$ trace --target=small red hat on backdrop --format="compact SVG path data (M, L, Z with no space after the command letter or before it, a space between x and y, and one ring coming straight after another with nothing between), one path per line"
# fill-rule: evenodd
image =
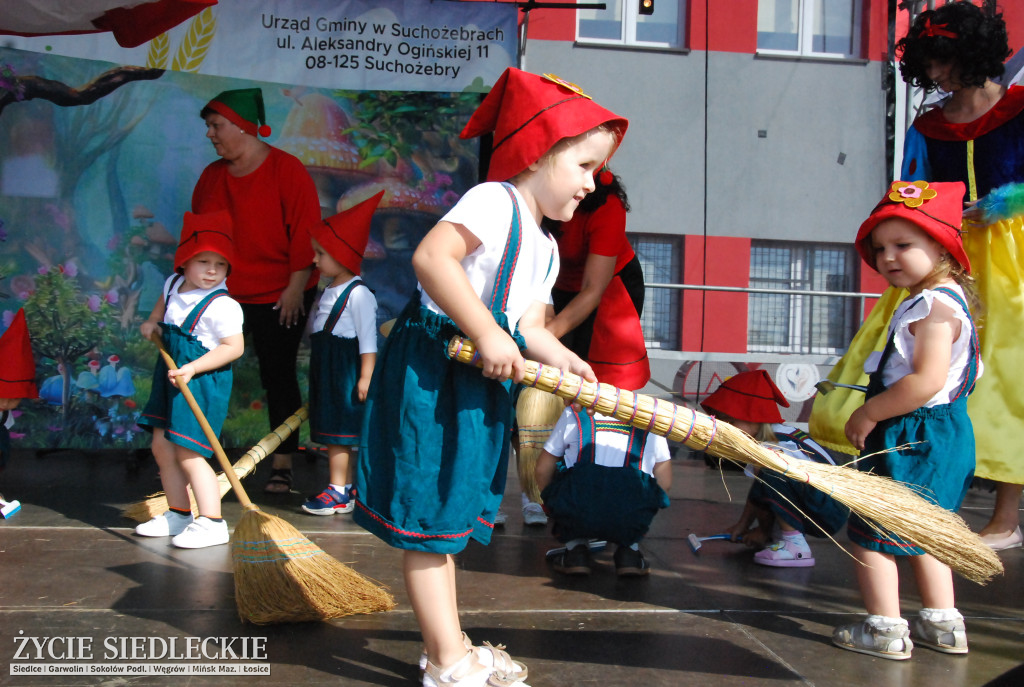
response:
M324 249L334 259L355 275L360 275L361 265L369 238L372 217L385 191L381 191L350 208L328 218L310 228L310 234Z
M877 271L875 258L870 239L871 231L883 221L894 218L904 219L916 225L941 245L970 273L970 262L964 250L961 234L963 204L966 187L962 182L893 181L887 193L860 227L855 242L856 247L864 261Z
M724 415L734 419L749 422L778 423L783 421L778 405L789 407L789 402L775 384L768 373L763 370L754 370L742 372L725 380L716 391L709 395L701 404L708 413Z
M207 213L197 214L185 212L180 241L175 254L174 261L175 270L181 274L187 261L204 251L212 251L224 257L230 265L234 262L233 225L230 213L224 210Z
M618 143L622 140L628 126L628 121L597 104L576 85L548 73L542 76L509 67L499 78L470 119L459 137L466 139L494 132L487 181L506 181L538 160L562 139L577 136L605 123L617 131Z
M19 309L8 328L0 338L0 398L12 399L19 398L38 398L38 391L35 381L35 364L23 308Z

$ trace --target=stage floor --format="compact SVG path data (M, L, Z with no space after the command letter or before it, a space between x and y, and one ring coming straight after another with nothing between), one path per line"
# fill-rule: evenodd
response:
M772 569L753 564L751 551L729 542L706 542L697 556L688 548L687 534L712 534L737 520L749 482L740 472L708 469L701 460L675 460L671 508L660 512L642 546L653 569L648 579L616 579L610 549L598 555L590 578L567 578L555 573L545 561L545 550L557 545L547 528L523 525L514 470L510 473L504 508L510 517L487 548L472 543L456 562L462 626L476 642L501 643L528 666L532 687L701 685L956 686L1024 684L1024 549L1002 552L1006 573L984 587L956 578L958 606L967 619L970 655L949 657L920 646L908 662L886 661L832 647L831 627L862 616L851 558L828 540L810 540L818 563L810 569ZM420 638L402 583L401 555L352 523L350 516L314 517L299 511L305 495L320 491L326 480L326 462L296 458L294 492L276 497L262 494L266 463L244 485L263 510L287 520L330 555L390 587L399 603L394 611L327 622L266 626L243 624L236 613L229 546L194 551L175 549L167 540L136 537L120 510L159 489L154 462L131 453L62 451L45 454L20 449L0 476L0 493L22 502L22 510L0 525L0 685L416 685ZM95 664L191 664L187 659L155 660L174 637L180 653L190 636L210 650L228 643L237 655L248 648L258 660L229 660L221 663L253 665L271 674L157 675L12 674L13 664L29 666ZM993 494L972 489L961 513L973 528L981 527L993 503ZM904 617L915 615L920 605L907 568ZM225 515L232 526L241 517L238 502L230 495L225 498Z

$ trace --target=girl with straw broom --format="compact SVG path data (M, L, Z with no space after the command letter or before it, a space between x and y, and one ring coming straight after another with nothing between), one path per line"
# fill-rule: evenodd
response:
M358 445L365 401L376 359L377 347L376 317L377 303L372 291L359 277L362 259L369 238L372 215L385 191L381 191L371 197L311 228L314 261L321 274L332 280L321 297L313 322L309 378L310 400L310 438L327 446L330 483L323 492L303 503L302 508L307 513L326 516L351 512L354 507L351 456L354 446Z
M962 182L896 182L860 228L855 245L865 261L884 276L893 287L908 289L910 295L895 311L884 351L866 362L870 377L865 403L852 414L844 429L851 444L863 452L858 467L885 475L916 489L922 496L953 512L958 509L973 477L975 462L974 432L966 409L967 397L981 373L978 341L968 304L974 302L969 262L959 233L965 187ZM886 531L871 527L854 514L848 524L860 588L869 616L864 621L835 628L832 642L842 648L888 659L909 659L914 641L943 653L964 654L968 651L964 620L955 607L952 570L932 556ZM896 556L908 556L924 606L910 628L900 616L899 581Z
M472 539L488 544L505 485L512 411L510 379L521 380L525 371L523 351L594 381L592 369L544 328L546 307L559 265L556 242L539 227L542 217L568 221L580 202L594 187L593 173L612 155L627 127L626 120L598 105L576 86L551 75L540 76L509 68L504 72L460 134L464 139L494 133L487 182L472 188L427 234L412 257L420 288L394 326L381 351L369 394L356 475L356 522L395 547L404 549L404 580L425 644L423 685L498 685L525 687L526 667L495 646L474 646L462 632L458 613L453 556ZM461 331L472 337L481 353L483 373L446 357L446 343Z
M217 477L206 459L214 454L199 423L174 381L179 376L191 389L215 433L219 433L226 417L232 384L231 363L243 354L244 342L242 331L243 315L240 305L229 297L225 285L234 253L231 216L225 211L201 214L185 213L181 239L175 255L175 274L166 279L163 295L139 330L146 339L161 330L163 343L179 369L170 370L161 357L155 366L151 396L138 423L153 433L152 450L160 470L161 485L167 496L168 510L135 528L136 535L152 537L172 537L171 543L180 548L204 548L229 542L228 526L221 516L221 497ZM188 490L191 486L200 515L193 520Z

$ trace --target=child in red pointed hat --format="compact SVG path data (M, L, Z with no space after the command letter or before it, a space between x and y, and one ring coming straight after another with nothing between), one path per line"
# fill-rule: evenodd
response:
M757 481L751 487L740 519L725 531L735 541L741 541L750 547L760 549L754 556L754 563L772 567L812 567L816 562L804 535L827 536L835 534L845 524L849 510L817 489L795 482L772 470L762 469L756 472ZM705 411L745 432L767 447L798 459L834 464L828 452L802 431L784 423L779 407L789 407L789 402L765 370L749 370L728 378L701 403Z
M901 481L937 504L954 512L959 508L973 477L975 465L975 437L967 409L967 398L982 370L976 333L968 304L973 302L969 264L959 235L965 185L959 182L896 181L859 229L856 242L862 257L894 286L907 289L910 295L894 310L884 351L869 356L864 369L870 376L864 404L852 414L845 427L846 438L862 453L857 467ZM835 628L832 643L846 649L890 659L909 659L914 642L947 653L967 653L966 633L962 615L956 610L951 569L916 546L868 525L855 515L850 517L848 529L861 590L869 616L863 621ZM899 578L895 556L909 556L924 607L911 628L900 615Z
M243 317L240 305L227 295L226 280L234 253L231 216L225 211L202 214L185 213L180 240L174 257L175 273L166 280L161 297L140 329L144 339L158 335L179 369L171 371L159 356L153 375L152 393L137 424L152 432L152 450L160 469L160 477L170 510L136 527L136 535L152 537L169 537L178 548L200 548L228 543L228 526L221 516L221 496L215 472L206 460L214 453L200 425L174 381L176 377L186 382L211 427L218 435L226 417L232 382L231 362L241 356L244 346L242 330ZM189 486L198 506L199 516L193 519L189 494Z
M20 308L15 314L9 326L0 338L0 361L4 361L0 370L0 470L5 466L10 452L10 437L8 425L11 420L11 412L18 407L22 399L33 399L38 397L38 389L35 381L36 371L24 311Z
M526 667L490 645L468 646L459 623L452 554L460 552L471 538L488 544L504 489L513 406L510 384L524 375L524 348L536 359L594 379L592 369L544 329L547 304L558 268L557 243L539 226L543 217L567 221L586 194L594 190L594 174L616 149L627 127L626 120L595 103L580 87L551 75L540 76L510 68L503 73L462 130L463 139L493 133L487 181L471 189L426 235L412 257L420 288L384 342L370 388L356 474L356 522L395 547L404 549L406 585L426 644L424 685L481 684L492 676L511 687L522 684ZM461 333L473 338L482 359L482 371L449 360L444 353L449 337Z
M361 264L369 238L372 216L385 192L380 192L346 210L324 220L310 229L315 263L321 274L331 280L321 297L313 319L313 332L310 336L309 397L310 439L328 446L329 484L325 490L301 505L304 511L317 516L350 513L355 505L352 483L351 450L359 444L365 402L376 360L377 348L377 303L372 290L360 278Z

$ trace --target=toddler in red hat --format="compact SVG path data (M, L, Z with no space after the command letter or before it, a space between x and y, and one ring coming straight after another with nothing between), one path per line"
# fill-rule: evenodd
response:
M359 444L365 402L377 355L377 304L373 292L360 278L361 264L369 236L373 214L385 191L381 192L327 219L310 229L315 264L323 276L331 280L321 297L313 319L309 376L309 416L310 438L327 446L330 482L325 490L302 504L303 511L316 515L351 513L353 506L351 448Z
M855 242L864 260L894 286L907 289L910 295L894 310L884 350L869 357L864 368L870 374L865 403L852 414L844 429L851 444L862 452L857 467L903 482L945 509L958 510L974 475L975 461L974 431L967 413L967 398L982 370L977 336L969 305L974 302L969 263L960 238L960 225L965 187L961 182L896 181L860 228ZM853 514L848 526L860 589L869 615L864 621L835 628L832 642L843 648L888 659L909 659L914 642L945 653L962 654L968 650L963 616L956 610L951 569L919 548L887 532L877 530ZM899 580L896 557L908 556L924 606L911 626L900 615Z
M139 330L146 339L158 335L179 369L170 371L162 358L158 358L153 377L152 391L138 424L152 432L152 450L157 462L169 510L136 527L136 535L152 537L172 537L172 543L179 548L202 548L229 542L228 526L221 516L221 497L216 474L206 459L214 453L194 415L175 383L175 377L185 381L213 430L219 434L226 416L232 384L231 363L243 354L242 309L229 295L225 285L234 253L232 223L228 212L224 211L203 214L185 213L180 241L174 259L175 273L166 280L161 297ZM189 486L198 508L198 517L193 518L189 494Z
M38 397L38 390L35 380L35 365L24 310L18 309L8 327L0 338L0 361L4 361L0 369L0 471L5 467L10 453L10 439L9 424L13 422L12 412L18 407L22 399L33 399ZM0 513L5 518L20 510L20 504L16 501L7 502L0 494Z
M754 556L754 563L774 567L812 567L816 562L804 535L830 536L839 531L847 520L849 510L820 490L793 481L770 469L757 470L757 481L751 487L740 519L726 531L734 541L741 541L752 548L761 548ZM783 422L779 406L788 407L789 403L765 370L749 370L728 378L701 403L705 411L747 433L769 448L799 459L834 464L828 452L802 431Z
M404 552L405 582L425 642L424 686L496 683L522 687L526 667L489 643L476 647L463 634L458 616L453 555L463 550L471 538L488 544L504 490L513 407L510 384L524 375L523 349L542 362L594 379L593 370L544 328L546 309L559 264L556 241L539 226L543 217L568 221L584 196L595 189L593 175L617 148L628 122L597 104L577 86L552 75L540 76L509 67L498 79L461 134L464 139L493 133L487 181L469 190L420 243L412 257L419 288L384 342L369 391L355 479L357 523ZM482 362L482 370L449 360L445 354L448 339L461 333L474 340Z

